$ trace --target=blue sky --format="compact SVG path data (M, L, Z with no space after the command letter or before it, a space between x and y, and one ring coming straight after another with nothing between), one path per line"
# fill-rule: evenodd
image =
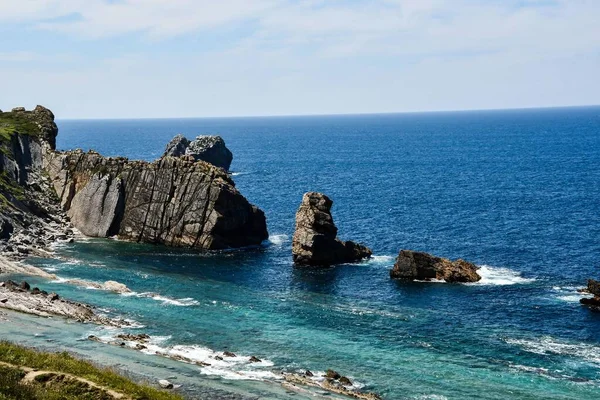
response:
M600 0L305 0L0 0L0 109L41 104L53 109L59 118L187 117L397 112L600 104Z

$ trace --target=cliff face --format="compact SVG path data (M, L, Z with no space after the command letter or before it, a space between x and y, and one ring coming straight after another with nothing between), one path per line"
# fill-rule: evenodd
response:
M45 165L61 203L75 227L88 236L101 237L116 235L121 239L211 250L258 245L268 237L264 212L249 203L238 191L229 176L221 169L202 161L196 161L190 157L163 157L155 162L131 161L124 158L106 158L94 152L73 151L64 153L48 152Z
M94 152L85 153L81 151L57 152L54 148L58 131L52 112L38 105L32 112L17 107L10 112L0 112L0 240L0 251L17 256L27 255L32 248L44 249L55 240L68 240L72 234L71 225L87 236L104 237L118 235L120 239L210 250L258 245L268 237L264 213L245 199L236 189L234 183L224 170L190 156L174 157L166 156L154 162L130 161L125 158L106 158Z
M0 251L18 257L43 249L50 243L58 239L67 240L71 234L67 219L56 201L55 193L42 169L44 153L54 149L56 136L58 132L52 111L38 105L33 111L26 111L22 108L16 108L9 112L0 112L0 240Z

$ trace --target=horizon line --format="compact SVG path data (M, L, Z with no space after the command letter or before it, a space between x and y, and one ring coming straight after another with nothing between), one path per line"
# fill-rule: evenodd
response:
M494 111L516 111L539 110L565 109L568 108L589 108L600 107L600 104L583 104L581 105L543 106L521 107L499 108L461 109L429 110L409 111L375 112L340 113L288 114L272 114L250 115L209 116L205 116L191 117L189 116L151 117L75 117L61 118L57 116L56 120L71 121L96 120L154 120L177 119L241 119L264 118L314 117L323 117L366 116L387 115L410 114L428 114L451 113L460 113Z

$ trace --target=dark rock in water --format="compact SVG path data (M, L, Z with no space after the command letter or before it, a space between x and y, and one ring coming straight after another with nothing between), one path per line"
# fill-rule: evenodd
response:
M253 363L262 362L262 360L254 356L251 356L249 360L249 362Z
M55 293L51 293L48 295L48 299L51 301L54 301L59 300L59 295Z
M305 376L309 377L313 377L314 375L310 370L306 370L304 374Z
M19 286L21 289L26 290L30 290L30 285L26 281L22 281Z
M222 361L223 359L223 357L219 356L217 356L213 357L217 360Z
M390 273L391 278L395 279L418 280L443 280L449 283L460 282L478 282L481 278L477 273L477 267L473 264L460 259L455 261L430 255L428 253L405 250L401 250L397 258L394 266Z
M184 136L180 134L172 139L167 145L163 156L167 156L178 157L185 155L186 150L191 142Z
M219 136L199 136L191 142L182 135L177 135L171 141L166 148L163 156L170 156L175 157L188 156L192 157L195 161L201 160L226 170L229 170L233 157L231 151L227 148L223 139Z
M41 290L39 288L35 287L31 290L31 294L35 295L39 295L41 294Z
M339 379L339 383L345 386L352 386L353 384L351 380L348 377L342 376Z
M600 281L592 280L594 279L589 279L587 283L587 291L592 294L596 296L600 296Z
M222 354L226 357L236 357L236 353L235 355L234 353L229 351L226 351Z
M332 201L324 194L313 192L309 192L303 195L302 202L296 215L296 226L292 244L292 249L294 261L297 265L324 266L357 261L371 256L372 252L369 248L351 241L344 242L336 238L337 228L334 223L331 212Z
M150 336L146 334L117 334L116 338L128 341L146 342L150 340Z
M337 380L341 378L341 375L336 371L329 369L326 372L325 377L330 379Z
M600 311L600 281L592 280L594 279L589 279L587 285L585 292L595 296L592 298L584 298L580 299L580 303L589 307L593 311Z

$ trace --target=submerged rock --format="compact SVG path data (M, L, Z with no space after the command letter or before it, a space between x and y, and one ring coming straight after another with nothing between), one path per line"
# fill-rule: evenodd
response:
M397 258L394 266L390 273L391 278L395 279L418 280L443 280L449 283L458 282L476 282L482 278L477 272L477 266L461 259L454 261L447 259L434 256L427 253L408 250L401 250Z
M199 136L191 142L182 135L177 135L171 141L166 148L163 156L181 157L185 155L193 157L196 161L201 160L226 170L229 170L233 157L231 151L227 148L223 139L219 136Z
M292 244L292 249L294 262L299 265L324 266L357 261L371 256L372 251L365 246L351 241L343 242L337 238L337 228L334 223L331 213L331 207L333 203L326 195L314 192L309 192L303 195L302 202L296 215L296 226Z

